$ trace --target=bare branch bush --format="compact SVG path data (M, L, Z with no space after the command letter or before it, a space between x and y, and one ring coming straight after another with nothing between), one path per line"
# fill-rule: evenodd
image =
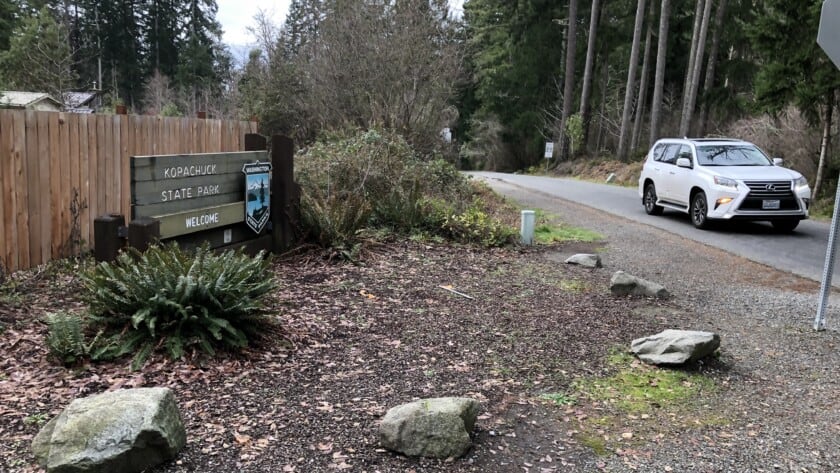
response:
M307 94L310 114L319 128L366 127L379 126L402 133L414 146L423 151L430 151L440 144L440 130L454 123L457 115L450 103L462 71L462 53L456 42L445 2L441 0L408 0L393 3L356 0L337 4L320 26L317 40L306 44L296 60Z
M178 95L172 86L169 78L156 70L148 80L144 86L144 114L161 115L167 105L174 105L178 100Z
M774 118L768 115L744 118L733 123L722 130L722 135L740 138L755 143L773 157L782 157L785 161L785 165L799 171L813 184L816 175L820 148L820 130L809 126L804 116L794 107L790 106Z

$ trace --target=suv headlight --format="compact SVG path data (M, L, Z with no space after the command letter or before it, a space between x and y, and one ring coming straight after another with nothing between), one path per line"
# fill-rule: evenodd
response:
M737 190L738 184L734 179L718 176L714 176L714 183L721 186L727 187L731 187Z
M808 187L808 183L805 177L801 176L800 177L794 180L793 183L794 188L799 189Z

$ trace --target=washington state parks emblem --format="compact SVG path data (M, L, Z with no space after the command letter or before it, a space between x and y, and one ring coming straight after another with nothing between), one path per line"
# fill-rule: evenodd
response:
M271 163L265 163L257 162L243 164L243 171L246 180L245 193L245 221L248 227L258 233L262 231L270 217L270 181Z

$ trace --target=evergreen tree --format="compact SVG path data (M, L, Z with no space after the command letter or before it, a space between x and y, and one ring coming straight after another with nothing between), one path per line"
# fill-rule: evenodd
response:
M282 53L287 60L297 56L300 51L317 37L319 28L327 13L327 6L325 0L292 0L281 35Z
M469 0L464 6L469 67L473 70L473 92L477 106L471 117L480 120L499 120L504 126L503 139L513 160L502 167L517 168L537 162L542 156L543 143L548 127L541 112L557 99L556 81L562 68L561 62L562 52L557 46L563 42L563 30L552 19L564 18L569 11L562 5L533 0L514 2L502 0ZM485 129L493 129L496 127L479 127Z
M146 57L147 47L143 41L141 20L144 9L140 0L122 0L118 2L103 0L85 0L81 2L85 17L80 22L82 42L86 50L88 60L83 71L86 79L98 82L100 67L102 72L102 83L99 87L110 92L113 102L120 101L133 106L141 99L146 69L144 62Z
M215 0L186 0L182 14L184 19L183 28L184 41L182 47L178 66L175 75L176 82L188 95L192 110L207 109L209 95L215 95L221 88L221 81L230 74L231 61L225 47L221 43L221 26L215 18L218 8Z
M18 11L16 2L9 0L0 0L0 51L4 51L9 49L9 40L12 32L18 24Z
M814 40L803 41L802 38L815 38L818 30L822 1L815 0L799 3L793 3L782 0L765 0L761 11L748 31L754 47L764 61L755 80L755 96L757 105L761 111L776 114L789 104L795 105L814 126L822 121L823 131L817 175L813 194L816 199L821 186L829 147L835 94L840 86L840 74Z
M177 70L179 59L179 50L182 40L180 19L181 15L181 2L177 0L146 0L147 4L145 8L146 12L142 26L143 30L143 38L148 55L146 62L146 74L151 75L156 71L168 77L174 77Z
M6 86L19 90L48 92L55 99L61 101L63 93L76 87L77 77L73 69L73 55L69 45L67 29L55 20L51 12L45 8L36 15L24 19L20 27L13 32L8 50L0 52L0 75L7 82Z

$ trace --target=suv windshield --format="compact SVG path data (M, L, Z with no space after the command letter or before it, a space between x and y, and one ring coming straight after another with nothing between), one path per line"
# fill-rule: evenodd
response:
M710 145L708 146L697 146L697 159L699 164L705 166L769 166L773 164L758 148L748 145Z

